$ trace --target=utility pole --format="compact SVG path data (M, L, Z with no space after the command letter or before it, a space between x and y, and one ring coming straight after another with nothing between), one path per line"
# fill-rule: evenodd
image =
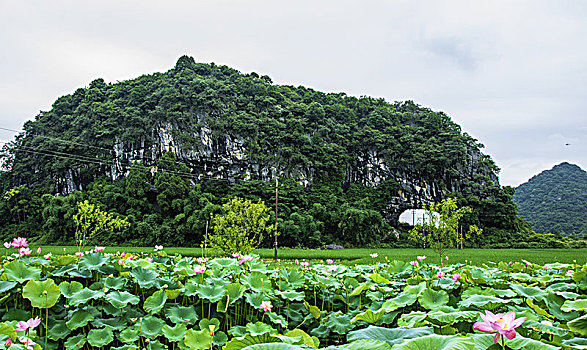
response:
M278 255L277 251L278 245L277 239L278 229L278 178L276 178L275 207L275 220L274 249L274 261L278 261Z
M424 222L425 224L425 215L423 212L422 217L422 222L424 230L424 236L423 245L423 249L426 249L426 232Z

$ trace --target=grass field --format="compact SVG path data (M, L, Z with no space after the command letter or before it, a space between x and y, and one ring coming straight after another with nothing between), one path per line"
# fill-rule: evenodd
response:
M583 249L470 249L448 251L449 263L467 263L477 265L487 264L490 262L527 260L533 263L540 264L559 262L564 263L572 263L575 259L578 264L587 264L587 250ZM412 261L419 255L424 255L428 257L428 262L439 263L439 256L430 249L355 249L333 250L278 249L278 258L289 260L296 259L314 261L332 259L339 263L352 264L370 264L378 261L393 260ZM186 256L198 256L205 255L210 256L210 252L205 252L200 248L165 247L165 251L169 254L180 254ZM41 246L43 255L49 252L56 254L65 254L77 252L77 248L72 246ZM153 247L106 247L106 253L124 252L136 253L141 252L153 252ZM271 249L259 249L254 252L264 259L272 259L275 252ZM368 255L372 253L379 253L375 260ZM87 247L88 250L94 247Z

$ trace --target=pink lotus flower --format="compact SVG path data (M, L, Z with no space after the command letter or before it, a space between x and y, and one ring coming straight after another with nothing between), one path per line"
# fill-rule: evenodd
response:
M232 257L236 259L238 259L240 256L240 254L238 253L232 253Z
M95 246L95 251L98 252L103 252L105 249L105 247L101 247Z
M195 260L200 264L204 264L207 260L206 258L200 257Z
M422 261L426 259L426 256L417 256L417 260L421 263Z
M37 318L31 318L27 321L18 321L16 331L25 331L29 328L31 330L35 328L39 325L41 321L39 317L35 317Z
M20 343L24 345L24 349L29 350L34 350L34 346L37 344L27 337L19 337L18 339Z
M12 247L16 248L23 247L27 247L29 246L26 240L26 238L20 237L16 238L14 238L12 244L11 242Z
M37 254L41 254L41 249L40 246L37 250Z
M205 265L196 265L193 269L193 271L197 274L199 274L205 272L207 268L206 267Z
M7 350L12 344L12 342L10 337L10 335L4 344L4 346Z
M461 278L462 278L462 275L460 273L456 273L451 276L451 277L455 282Z
M11 243L7 242L4 242L5 249L6 248L8 249L12 247Z
M244 255L242 256L241 257L241 261L240 259L239 264L242 264L248 261L252 261L253 259L254 258L250 255Z
M297 259L295 259L295 264L299 264L299 260Z
M573 275L574 273L574 271L573 270L569 270L565 273L568 275Z
M24 248L24 247L19 249L19 253L21 257L27 255L27 256L31 254L33 252L28 248Z
M45 254L44 257L45 259L49 260L51 258L52 254L50 251L49 253Z
M118 261L119 265L123 266L126 265L126 261L123 259L119 259Z
M443 271L439 271L436 273L436 277L443 279L444 279L445 273Z
M513 262L511 261L510 260L508 264L509 266L513 265Z
M153 259L149 257L148 256L147 261L150 263L154 262L153 261Z
M513 339L516 335L515 328L521 325L526 319L526 317L515 319L515 312L511 311L505 314L500 313L496 315L489 311L488 310L484 316L480 311L480 316L483 320L483 322L474 322L474 329L484 332L489 333L497 332L494 339L494 343L498 342L500 335L504 335L508 339Z
M445 260L447 260L448 262L449 258L448 256L449 255L445 256Z
M309 263L307 262L301 262L300 265L302 267L308 267L309 265Z
M82 252L76 252L75 255L77 257L83 257L84 255L84 253Z
M270 301L264 301L260 304L260 308L264 310L265 311L271 311L272 307L273 307Z
M415 261L411 261L409 262L412 266L417 267L419 266L419 264L417 260L413 260Z
M331 259L327 259L326 262L328 264L332 264L335 262Z

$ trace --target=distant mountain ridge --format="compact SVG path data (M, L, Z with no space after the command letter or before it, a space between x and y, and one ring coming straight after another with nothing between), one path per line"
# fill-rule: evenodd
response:
M519 215L523 216L533 224L532 228L539 233L559 233L563 235L573 235L579 237L587 237L587 172L576 165L564 162L544 171L517 187L513 198L518 207Z

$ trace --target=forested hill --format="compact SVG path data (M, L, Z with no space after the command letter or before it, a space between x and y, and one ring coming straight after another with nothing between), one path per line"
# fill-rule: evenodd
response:
M171 70L108 85L101 79L56 100L51 108L24 125L24 130L4 151L5 171L1 177L4 193L16 188L0 205L3 230L26 230L48 242L69 241L74 229L69 222L77 201L87 199L105 209L130 218L131 229L107 239L145 244L164 238L172 244L199 244L210 215L232 195L273 202L275 179L280 178L279 225L285 244L314 246L337 241L352 245L361 245L385 239L402 211L452 195L458 196L461 204L475 207L471 221L485 227L516 229L516 210L511 199L512 189L499 187L495 163L479 149L483 146L465 132L445 114L421 107L410 101L390 103L382 99L349 97L343 93L324 93L307 88L272 84L270 77L242 73L230 67L199 63L184 55Z
M575 235L579 237L587 237L587 172L576 165L564 162L531 178L528 182L522 184L516 188L514 199L519 209L519 213L533 224L532 228L537 232L544 233L553 233L557 232L563 235Z

